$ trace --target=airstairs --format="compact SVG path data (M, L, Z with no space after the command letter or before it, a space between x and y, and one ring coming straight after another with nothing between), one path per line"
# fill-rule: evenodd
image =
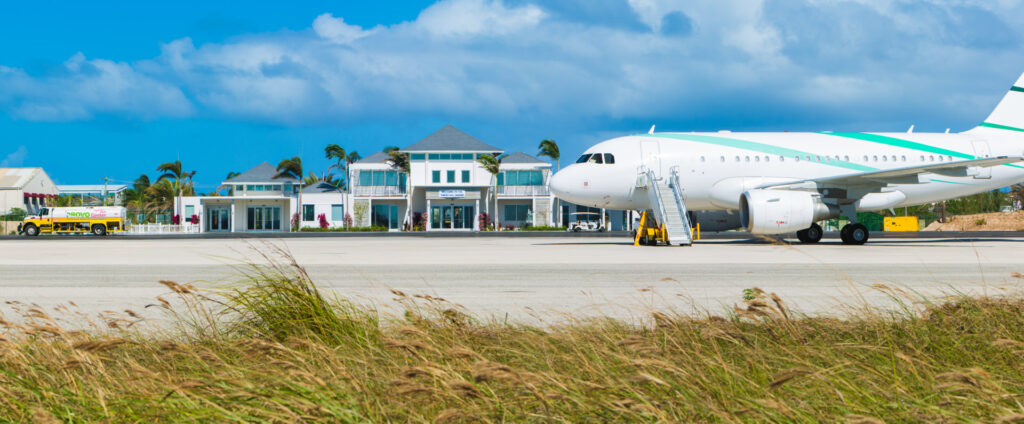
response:
M669 245L691 245L693 241L693 232L685 204L685 198L677 170L673 168L668 177L658 179L653 170L647 170L646 175L647 189L652 211L657 222L665 233Z

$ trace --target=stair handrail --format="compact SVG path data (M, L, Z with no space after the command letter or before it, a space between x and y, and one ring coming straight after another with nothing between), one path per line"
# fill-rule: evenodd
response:
M657 182L658 180L653 169L648 169L646 173L648 186L648 196L652 204L651 206L659 225L661 226L665 225L665 217L668 215L658 194Z
M693 240L693 230L690 223L687 209L685 205L685 197L681 183L680 182L678 167L673 167L670 172L669 180L672 190L674 199L681 215L681 218L688 240Z

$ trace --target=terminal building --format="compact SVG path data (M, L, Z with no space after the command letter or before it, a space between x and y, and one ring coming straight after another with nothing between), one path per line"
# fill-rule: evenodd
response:
M58 197L59 192L57 187L42 168L0 168L0 215L11 213L16 209L20 209L30 214L37 214L41 208L51 205L53 200Z
M387 153L377 152L349 166L349 190L343 190L323 182L302 188L292 176L278 178L275 167L266 162L221 183L222 196L183 197L180 210L176 202L174 210L181 214L183 224L195 226L201 232L286 232L291 230L293 216L301 227L321 227L321 214L329 226L383 227L394 232L418 228L427 231L479 231L496 223L504 229L532 226L566 226L577 212L590 212L592 216L598 216L609 230L631 229L629 214L622 211L609 211L559 202L550 192L547 186L552 173L551 164L521 152L506 154L504 150L488 144L452 126L448 125L423 139L398 151L409 155L409 173L395 167ZM501 158L498 174L492 174L477 160L485 154Z

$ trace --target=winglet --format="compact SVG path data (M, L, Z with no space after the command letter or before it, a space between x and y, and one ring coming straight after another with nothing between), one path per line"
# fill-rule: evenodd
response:
M652 126L649 131L648 134L654 134L655 129L655 125L652 125Z
M915 126L916 125L911 125L907 132L909 134L913 133Z

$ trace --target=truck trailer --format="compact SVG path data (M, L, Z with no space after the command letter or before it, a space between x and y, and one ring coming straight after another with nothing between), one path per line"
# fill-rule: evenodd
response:
M19 226L18 232L29 237L37 236L41 234L93 234L97 236L104 236L108 234L124 231L127 213L125 207L43 207L38 215L27 216Z

